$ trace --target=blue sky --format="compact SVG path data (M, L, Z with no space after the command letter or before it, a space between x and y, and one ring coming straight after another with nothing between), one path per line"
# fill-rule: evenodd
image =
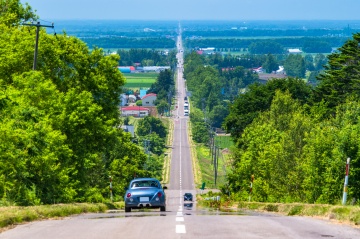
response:
M49 20L64 19L70 19L137 20L360 20L360 0L181 0L177 1L173 0L21 0L22 3L28 2L37 12L41 19Z

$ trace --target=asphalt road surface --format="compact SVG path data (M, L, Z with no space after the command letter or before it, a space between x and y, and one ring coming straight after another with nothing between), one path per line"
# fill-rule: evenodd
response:
M165 213L158 210L133 210L130 214L123 211L110 211L106 213L77 215L63 219L33 222L17 226L0 234L0 239L95 239L144 238L148 239L169 238L212 238L216 239L229 238L239 238L254 239L263 238L286 239L290 238L297 239L341 238L345 239L360 239L360 230L349 226L335 224L325 221L302 217L288 217L267 213L241 212L229 212L213 211L196 207L196 201L184 204L183 195L186 192L196 193L193 176L187 131L188 116L184 116L183 108L185 92L182 68L183 60L183 50L180 33L177 42L178 51L177 88L177 103L178 107L174 113L174 137L170 176L169 188L166 192L167 196L167 209Z

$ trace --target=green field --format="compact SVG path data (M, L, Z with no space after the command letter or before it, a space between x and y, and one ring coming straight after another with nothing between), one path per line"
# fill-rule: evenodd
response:
M123 74L126 79L125 87L127 88L136 89L146 88L150 88L153 83L155 82L158 75L158 73L123 73Z
M234 144L230 136L228 135L225 136L221 135L217 135L215 138L216 147L217 146L221 148L221 149L228 148L229 148L234 145Z

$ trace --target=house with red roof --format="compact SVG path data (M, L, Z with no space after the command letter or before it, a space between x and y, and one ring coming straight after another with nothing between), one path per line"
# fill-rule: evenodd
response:
M129 106L127 107L121 107L121 115L126 117L126 116L143 117L148 116L150 111L150 110L144 107L140 106Z
M153 93L149 93L142 97L142 105L145 106L155 106L155 102L157 98L157 95Z

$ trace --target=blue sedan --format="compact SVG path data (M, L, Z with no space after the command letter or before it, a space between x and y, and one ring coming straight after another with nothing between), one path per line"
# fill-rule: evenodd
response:
M152 208L160 208L160 211L166 211L166 196L163 189L166 189L166 187L163 188L158 180L154 178L138 178L131 181L124 196L125 206L125 212L131 212L131 209Z

